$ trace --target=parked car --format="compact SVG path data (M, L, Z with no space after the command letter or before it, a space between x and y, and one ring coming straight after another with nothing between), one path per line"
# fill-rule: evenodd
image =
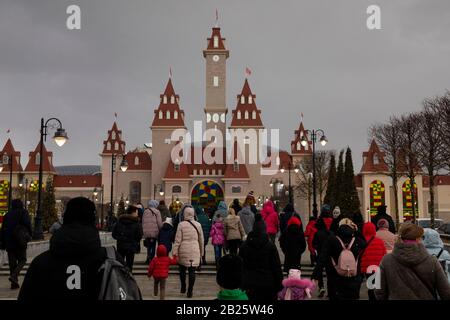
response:
M429 218L418 218L417 221L418 225L422 227L423 228L430 228L431 226L431 219ZM435 228L436 230L444 224L444 221L441 219L435 219Z
M437 230L439 233L444 234L450 235L450 223L445 223L441 225Z

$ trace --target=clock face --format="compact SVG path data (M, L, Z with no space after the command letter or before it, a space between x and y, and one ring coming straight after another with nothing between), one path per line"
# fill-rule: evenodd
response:
M209 113L207 113L207 122L208 124L211 120L211 114Z
M218 60L220 59L218 55L214 55L213 57L213 61L216 62L220 61Z
M225 123L225 113L222 113L220 116L220 121L223 123Z
M219 120L219 114L215 113L214 113L212 118L214 123L217 123Z

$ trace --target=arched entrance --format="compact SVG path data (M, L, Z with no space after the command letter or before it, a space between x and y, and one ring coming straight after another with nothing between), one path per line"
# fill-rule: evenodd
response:
M213 181L209 180L206 180L199 183L192 189L191 198L191 204L194 206L201 206L207 211L208 209L217 207L218 203L224 200L224 196L223 191L220 185Z
M385 204L385 187L382 181L378 180L375 180L371 182L370 187L370 213L371 217L375 216L377 213L377 208L380 206L384 206Z
M413 209L412 211L413 205L412 201L413 199L413 194L414 192L415 211L416 219L418 215L418 202L417 189L417 185L415 182L413 188L409 179L403 183L402 188L403 211L403 217L405 221L407 221L413 219Z

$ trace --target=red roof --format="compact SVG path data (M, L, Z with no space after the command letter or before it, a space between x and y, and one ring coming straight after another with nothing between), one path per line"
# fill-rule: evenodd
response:
M39 163L37 158L39 154L40 148L41 143L38 143L38 144L35 149L35 150L29 153L29 159L28 163L25 168L26 173L27 172L38 172L39 170ZM55 168L53 167L52 160L52 156L53 156L52 152L47 151L47 150L44 143L43 148L43 162L42 164L43 172L55 172Z
M278 153L279 163L279 167L280 169L283 168L287 170L291 161L291 156L287 151L281 150ZM270 162L263 164L262 167L266 168L271 167L271 162ZM266 159L268 159L267 160L271 158L271 153L269 149Z
M13 155L12 156L12 166L13 172L23 171L23 169L20 163L20 158L21 154L20 152L15 150L12 143L10 139L8 139L4 147L0 153L0 161L2 161L4 153L5 154L9 156ZM8 172L9 170L9 166L7 168ZM4 172L6 171L4 168Z
M373 138L369 149L367 152L363 152L363 164L360 172L387 172L388 168L386 164L384 159L385 153L380 150L377 144ZM378 159L378 161L374 160Z
M175 92L172 83L171 78L169 78L164 93L160 95L160 103L158 107L154 112L154 118L151 127L178 127L183 128L185 127L184 120L184 111L181 110L179 106L179 96Z
M224 43L226 39L221 36L220 27L213 27L212 29L212 33L211 37L206 40L208 40L207 49L205 50L226 50L225 45ZM218 46L216 47L214 47L214 37L217 37L218 39Z
M446 175L440 175L435 177L435 185L450 185L450 176ZM429 177L425 175L424 175L422 179L423 183L423 187L424 187L428 188L430 184L429 181Z
M101 175L65 175L63 176L55 175L53 181L54 187L59 188L65 188L76 187L78 188L82 187L89 188L101 187L102 183L102 179Z
M114 122L112 127L111 130L108 130L108 136L107 140L103 141L104 146L103 150L103 154L124 154L125 152L125 143L122 139L122 131L118 129L116 122Z
M127 153L125 157L127 161L128 165L128 167L127 171L132 170L151 170L152 168L152 163L150 155L145 151L132 151Z
M255 101L256 95L253 94L251 90L247 79L245 79L241 94L237 95L237 100L238 98L236 109L232 111L232 115L231 127L237 128L242 127L254 127L263 128L263 124L261 120L261 110L258 109Z
M294 155L301 155L305 154L310 155L312 154L312 143L309 139L305 129L303 125L303 122L301 120L298 130L295 130L295 137L293 141L291 141L291 153ZM301 140L303 136L306 136L308 143L305 147L301 144Z
M249 175L245 164L238 164L238 170L235 171L235 166L232 164L226 164L225 174L223 178L224 180L229 179L249 179Z

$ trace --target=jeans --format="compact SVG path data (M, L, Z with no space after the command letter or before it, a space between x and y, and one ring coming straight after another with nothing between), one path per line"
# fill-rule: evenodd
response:
M214 250L215 258L216 264L221 257L222 255L222 245L214 245Z
M150 261L153 259L156 253L156 247L157 241L156 239L148 238L147 239L148 244L147 249L147 260Z
M14 282L18 283L18 277L20 273L20 272L25 265L26 263L26 249L16 249L18 250L13 250L7 251L8 256L8 260L10 272L10 277Z

